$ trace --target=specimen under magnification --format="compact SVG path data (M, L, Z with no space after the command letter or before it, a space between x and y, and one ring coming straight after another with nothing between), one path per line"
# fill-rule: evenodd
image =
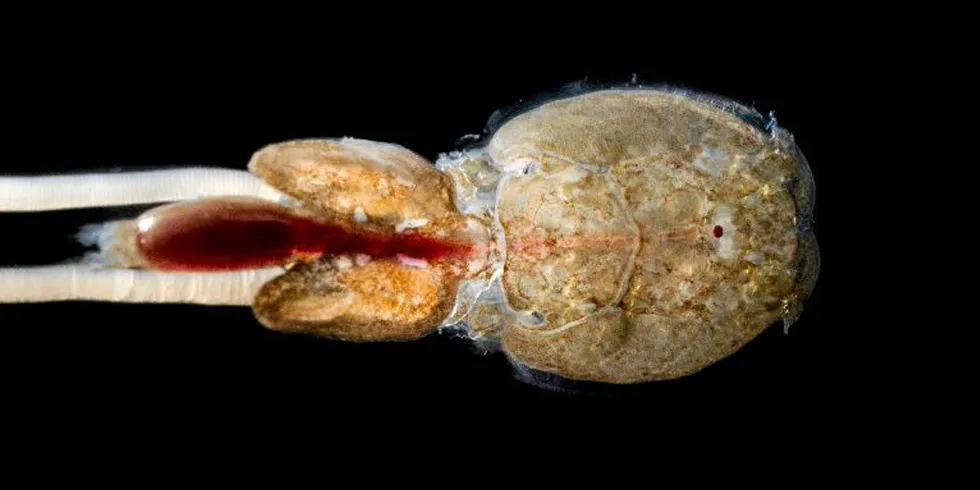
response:
M256 152L245 171L198 168L134 173L0 178L0 210L16 212L170 201L135 218L85 227L78 237L98 250L74 265L0 269L0 301L7 303L74 300L250 305L259 323L271 329L349 341L411 340L447 328L489 349L502 351L515 365L567 379L621 384L676 378L692 374L733 353L777 321L788 327L797 319L818 275L819 255L811 224L815 188L808 165L790 133L747 107L722 98L681 90L630 86L566 94L500 118L470 147L441 155L434 164L400 145L349 138L296 140L270 145Z

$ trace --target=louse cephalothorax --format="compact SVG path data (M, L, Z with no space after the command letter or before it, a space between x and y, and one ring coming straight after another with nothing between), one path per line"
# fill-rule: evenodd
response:
M197 168L137 173L0 179L0 211L24 211L171 201L136 218L86 227L79 238L99 250L75 265L0 269L0 302L25 302L74 300L251 305L259 322L271 329L353 341L411 340L444 328L458 332L485 346L502 350L517 366L573 380L623 384L685 377L731 354L779 319L788 327L797 317L818 276L819 254L810 226L815 191L808 166L789 133L747 107L719 98L674 89L623 87L568 94L491 123L492 130L468 149L441 155L434 164L401 146L351 138L290 141L263 147L248 164L248 172Z

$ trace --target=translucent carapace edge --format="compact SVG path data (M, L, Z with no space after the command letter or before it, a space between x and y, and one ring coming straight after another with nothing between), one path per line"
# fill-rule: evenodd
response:
M455 184L457 207L465 214L479 217L488 223L497 246L488 276L467 280L460 286L453 311L443 323L442 329L468 337L485 351L500 350L504 327L509 324L531 331L544 325L550 318L534 308L515 308L510 302L504 280L508 249L505 226L501 217L501 191L501 185L518 181L530 174L544 174L563 167L583 169L608 180L612 195L622 190L615 180L615 172L604 166L553 155L547 157L565 161L558 164L522 161L521 165L495 161L491 151L492 141L500 130L516 119L557 102L605 92L616 93L637 92L675 97L735 118L743 126L738 130L752 134L763 148L784 162L790 162L792 173L778 181L792 198L795 239L792 265L785 271L792 276L792 292L782 299L778 315L787 330L799 318L806 300L815 286L820 267L820 256L812 226L815 197L815 184L808 163L789 132L777 124L774 118L764 116L754 109L731 99L674 86L637 84L603 84L578 82L495 113L491 118L482 136L472 135L462 138L456 151L440 155L435 167L451 176ZM509 353L509 358L519 367L518 372L548 373L549 378L562 369L550 369L549 365L529 366ZM736 350L766 327L768 323L733 341L731 351ZM559 326L555 331L573 328L583 321L579 320ZM702 362L707 366L728 354L714 353L713 358ZM634 283L627 271L623 276L623 288ZM734 160L745 161L744 155L726 155ZM635 221L635 214L626 210L627 221ZM600 314L595 311L583 311L587 316ZM525 381L540 384L539 377ZM727 232L715 224L721 235ZM739 284L724 284L727 289Z
M465 135L457 141L456 151L474 150L486 146L491 136L501 127L513 118L554 101L605 90L621 90L655 91L679 95L718 108L731 114L760 131L769 132L776 124L774 114L764 115L750 106L729 97L705 91L691 89L678 84L658 83L644 83L635 79L629 82L612 81L582 80L570 83L552 90L541 92L494 112L490 117L482 133Z

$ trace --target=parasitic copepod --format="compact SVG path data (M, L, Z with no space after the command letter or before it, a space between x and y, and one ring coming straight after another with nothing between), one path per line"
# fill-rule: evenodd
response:
M168 202L130 219L85 226L78 239L98 250L75 264L0 269L0 302L89 301L249 305L259 323L273 330L351 341L412 340L442 329L456 331L485 347L502 350L515 365L568 379L622 384L677 378L691 374L729 355L780 319L787 328L798 318L819 274L819 254L811 226L815 186L807 163L790 133L743 105L718 97L667 88L617 87L567 95L509 114L466 149L440 155L435 164L399 145L350 138L297 140L270 145L256 152L244 171L198 168L129 173L0 178L0 210L16 212Z

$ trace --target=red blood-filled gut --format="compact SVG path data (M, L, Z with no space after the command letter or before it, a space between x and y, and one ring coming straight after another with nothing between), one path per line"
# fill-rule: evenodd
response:
M353 229L349 224L332 222L305 214L291 208L260 199L235 197L198 200L167 205L147 212L137 220L136 246L150 267L160 270L187 271L208 271L235 270L282 265L298 259L346 253L358 253L378 257L392 257L398 254L429 261L463 256L470 252L472 245L418 234L385 233Z

